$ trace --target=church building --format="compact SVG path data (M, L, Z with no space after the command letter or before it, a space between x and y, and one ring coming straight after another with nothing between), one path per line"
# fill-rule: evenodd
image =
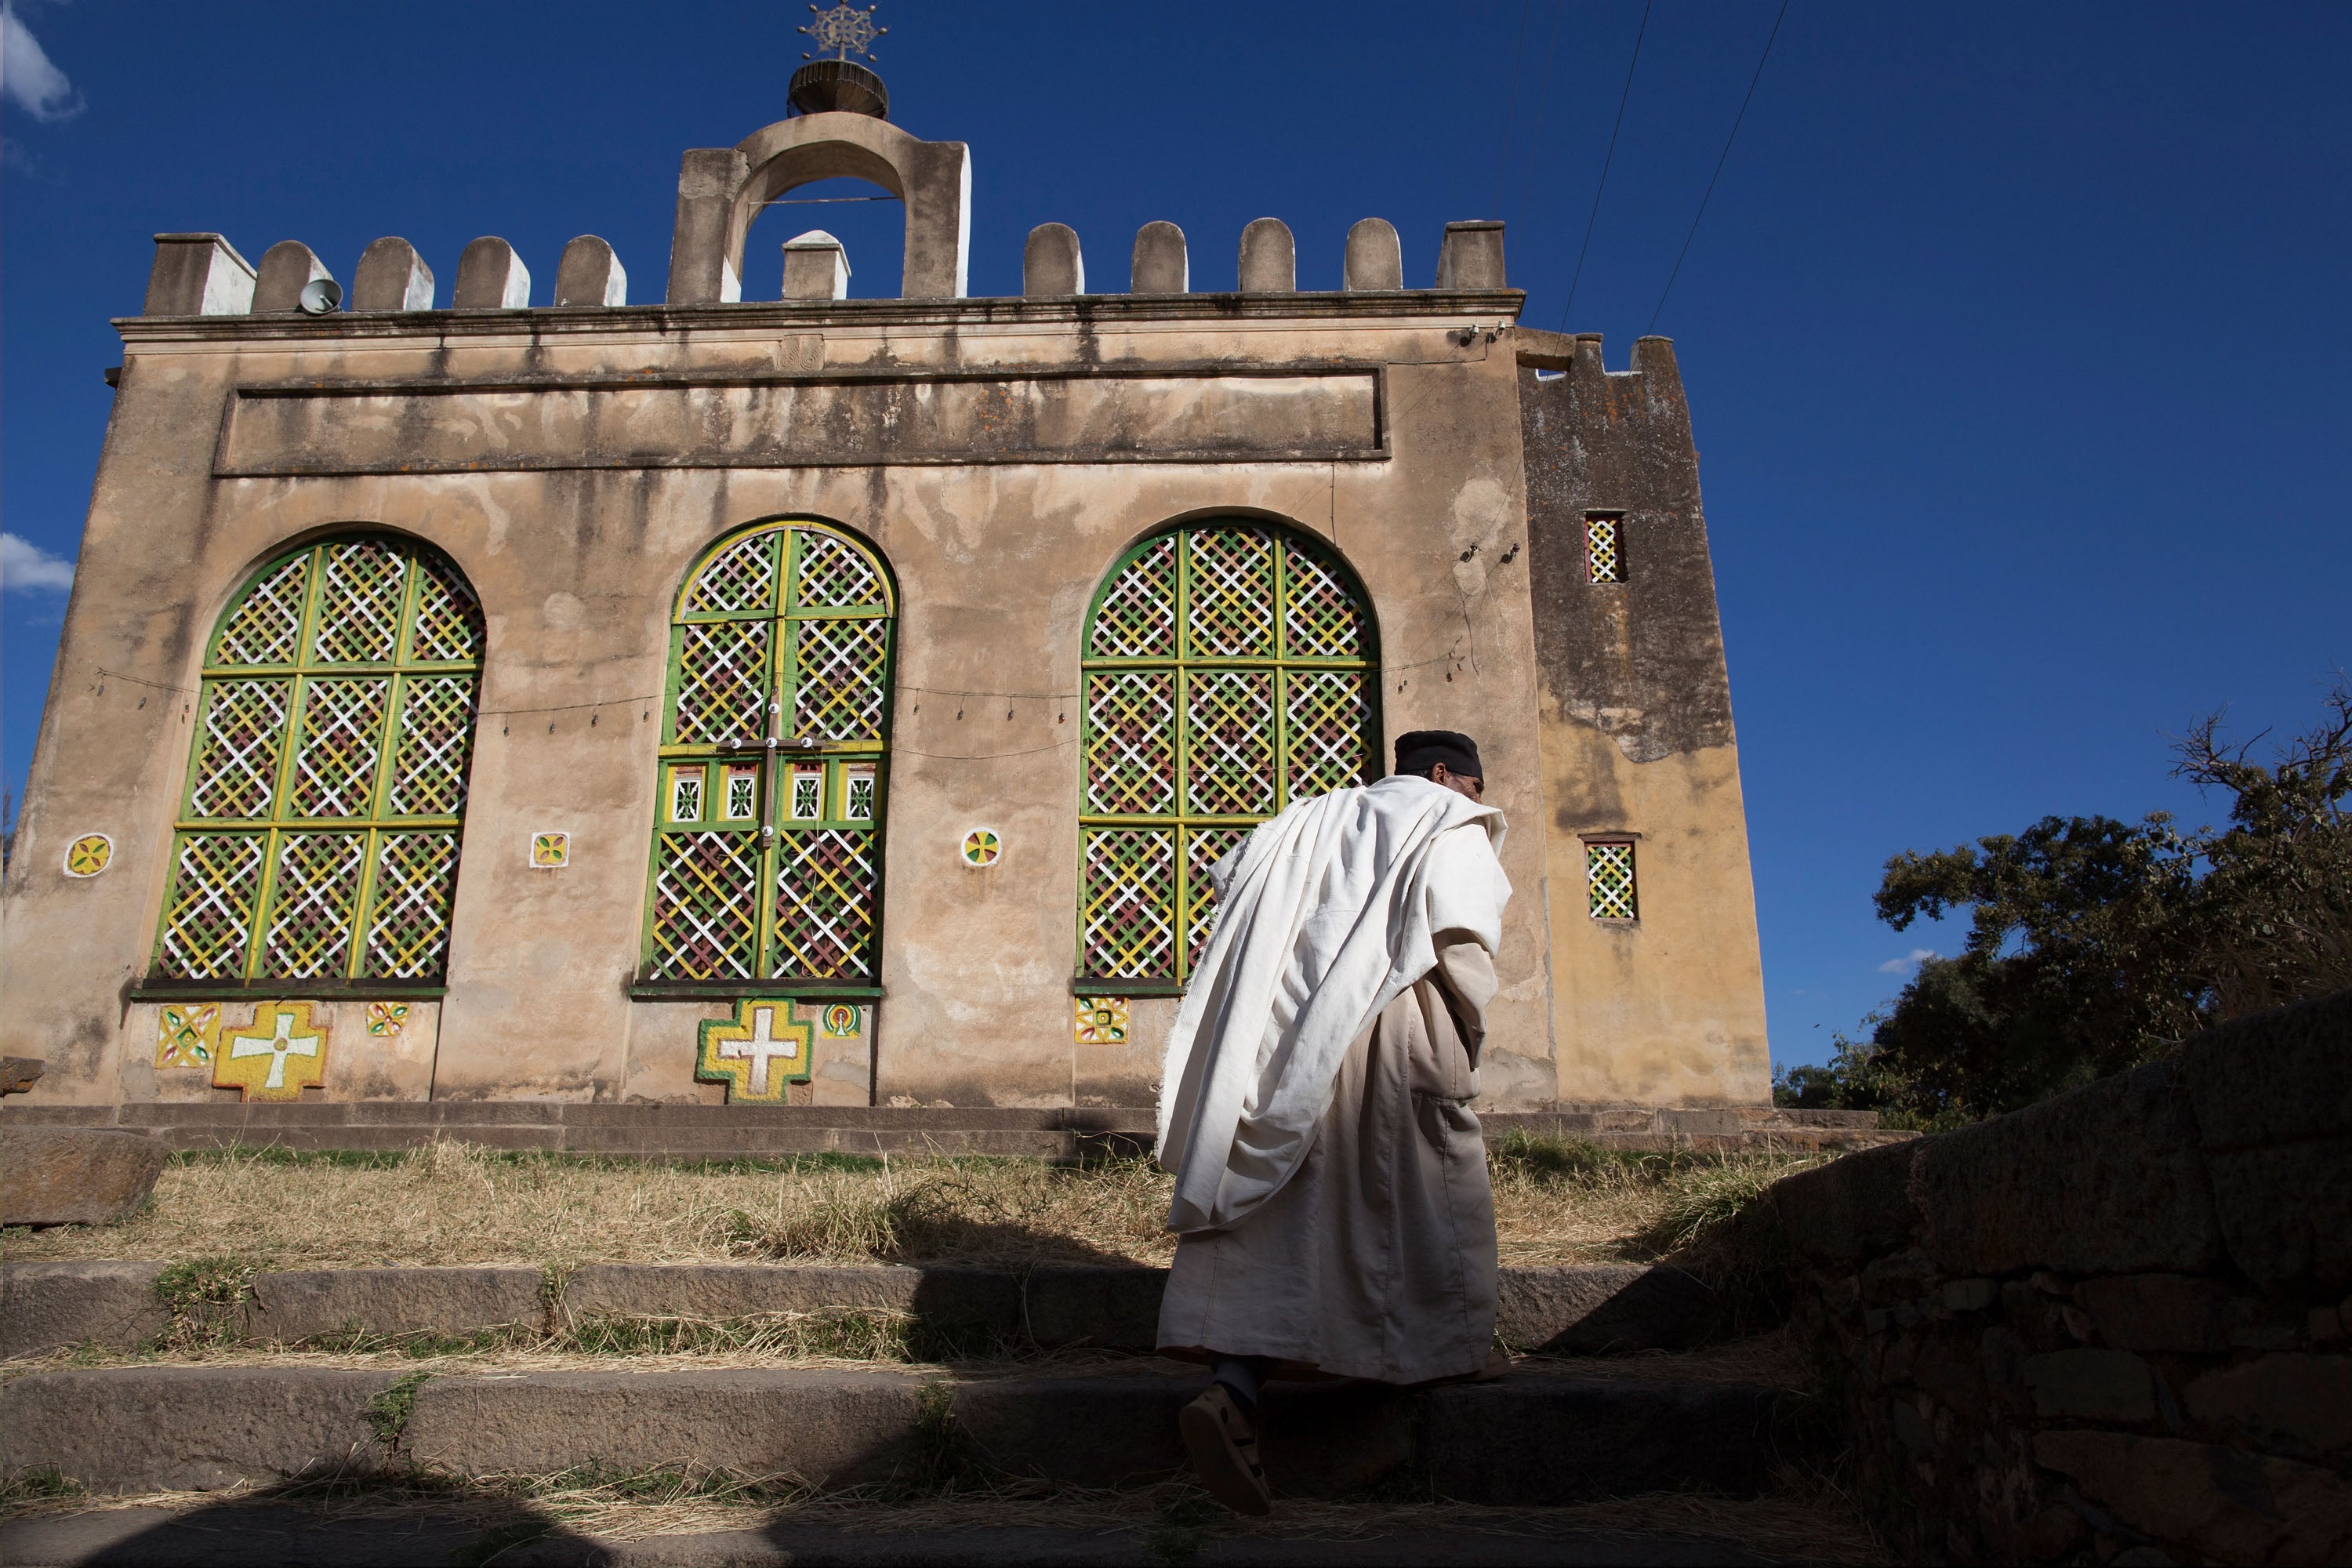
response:
M584 235L540 265L487 237L436 268L399 237L370 244L344 279L296 239L246 256L219 234L161 234L142 313L117 321L123 357L5 891L0 1047L47 1065L25 1108L285 1101L1015 1107L1150 1106L1173 1010L1215 912L1206 867L1288 802L1384 774L1394 736L1444 727L1477 739L1513 883L1480 1104L1503 1110L1767 1105L1766 1026L1740 776L1689 415L1671 344L1647 337L1612 372L1599 338L1523 328L1498 222L1402 237L1382 218L1300 237L1272 216L1220 237L1152 222L1128 242L1048 222L1028 237L1018 298L967 293L972 152L894 123L879 78L845 58L803 68L789 117L683 158L666 279ZM757 255L746 238L761 208L811 181L863 178L905 204L898 297L850 300L843 246L818 231ZM1237 289L1193 290L1188 245L1238 246ZM1297 245L1344 257L1339 290L1297 288Z

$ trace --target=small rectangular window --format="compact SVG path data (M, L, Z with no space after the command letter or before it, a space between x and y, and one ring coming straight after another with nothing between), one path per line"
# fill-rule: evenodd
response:
M1633 845L1631 841L1587 842L1589 911L1593 919L1631 920L1637 918Z
M791 775L792 787L791 801L793 820L815 821L823 818L823 793L824 772L821 766L794 767Z
M1617 514L1591 514L1586 518L1588 579L1594 583L1622 583L1625 579L1620 533L1621 516Z
M846 770L845 785L845 800L842 815L845 819L854 821L870 821L874 815L875 768L868 766L852 766Z
M671 773L670 820L674 822L693 822L702 819L703 768L696 767L673 769Z
M730 765L726 771L725 818L730 821L749 821L757 817L758 783L757 765Z

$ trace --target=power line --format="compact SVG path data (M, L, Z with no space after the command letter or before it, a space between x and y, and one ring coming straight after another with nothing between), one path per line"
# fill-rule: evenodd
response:
M1498 215L1503 209L1504 189L1507 178L1509 139L1516 110L1516 100L1528 21L1533 0L1523 0L1522 18L1515 48L1510 90L1507 102L1507 113L1500 142L1500 153L1494 209Z
M1564 332L1594 229L1622 121L1649 17L1653 0L1645 0L1644 9L1631 58L1612 132L1583 242L1567 300L1564 304L1559 329Z
M1787 11L1789 0L1783 1L1732 128L1680 253L1646 331L1654 329L1679 274L1679 269L1691 246L1713 191L1725 165Z

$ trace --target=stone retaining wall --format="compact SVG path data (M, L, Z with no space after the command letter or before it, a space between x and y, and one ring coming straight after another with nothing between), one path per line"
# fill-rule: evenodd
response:
M2200 1034L2166 1059L1968 1129L1858 1153L1782 1181L1771 1192L1780 1220L1801 1258L1794 1317L1849 1425L1867 1506L1908 1562L2325 1563L2352 1560L2352 992Z

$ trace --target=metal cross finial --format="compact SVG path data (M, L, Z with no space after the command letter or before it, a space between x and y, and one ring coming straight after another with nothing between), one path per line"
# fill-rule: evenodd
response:
M860 10L843 1L829 11L819 11L814 4L809 6L814 21L797 29L813 39L822 48L835 48L837 58L845 59L853 49L872 61L870 47L876 37L887 32L887 27L877 27L871 20L874 5Z

